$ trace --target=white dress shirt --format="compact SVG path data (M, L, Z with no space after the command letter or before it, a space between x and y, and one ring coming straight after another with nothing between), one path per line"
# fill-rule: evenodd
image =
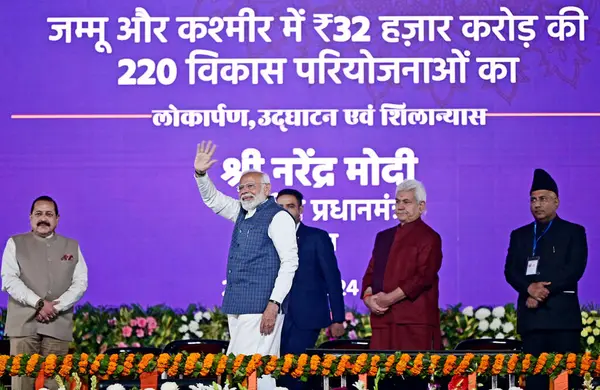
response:
M1 270L2 290L7 292L14 299L22 304L34 307L41 298L29 288L25 284L20 277L20 269L16 257L16 246L14 241L11 237L7 242L2 257L2 266ZM60 312L70 309L77 301L79 301L87 289L88 285L87 265L79 248L78 261L75 267L71 285L60 297L55 300L60 301L55 305L55 309Z
M298 267L298 250L296 238L296 229L295 222L287 212L283 210L274 216L268 228L268 234L273 242L279 256L281 264L270 299L282 303L289 292L291 288L295 273ZM228 196L218 191L206 173L205 175L200 177L196 176L197 185L204 203L213 211L217 214L231 221L235 222L239 216L241 204L240 200ZM249 218L253 216L256 211L255 209L248 212L245 218Z

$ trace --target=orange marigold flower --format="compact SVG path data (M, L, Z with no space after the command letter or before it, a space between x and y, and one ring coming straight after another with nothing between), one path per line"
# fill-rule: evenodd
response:
M218 376L222 375L225 371L226 367L227 367L228 357L227 355L223 354L220 359L217 367L216 374Z
M497 355L496 356L495 361L492 367L492 375L499 375L502 370L505 357L503 354L499 354Z
M455 355L448 355L446 358L445 365L444 363L443 373L445 376L449 375L452 371L454 369L457 358Z
M310 360L310 373L311 375L315 375L320 366L321 360L320 356L316 355L313 355Z
M534 375L535 375L539 374L545 365L547 361L547 353L543 353L538 357L534 371Z
M400 358L396 366L396 371L397 375L403 375L408 363L411 360L410 355L403 353Z
M581 359L580 367L580 371L579 376L584 376L589 370L591 366L592 361L591 354L590 352L585 352Z
M477 373L480 374L484 373L488 370L490 357L489 355L483 355L480 360L480 361L479 365L477 369Z
M380 360L381 359L379 355L374 355L371 360L370 369L368 373L369 376L376 376L379 368L378 365L378 364Z
M293 363L293 359L294 355L290 354L286 354L284 358L284 362L281 371L283 374L287 374L291 368Z
M198 353L191 353L187 358L184 367L184 376L189 376L193 374L196 369L197 364L202 354ZM214 356L213 354L209 354L213 360L214 360ZM210 363L209 370L212 365L212 360ZM206 363L206 358L205 361Z
M79 370L78 370L80 374L85 374L87 371L89 355L85 353L81 353L80 358L78 365Z
M437 355L432 355L430 359L430 366L429 364L428 373L433 376L437 368L439 361L441 358L441 356Z
M183 357L183 353L177 353L171 365L167 371L167 376L172 377L176 376L179 372L179 366Z
M364 367L368 358L368 356L366 353L362 353L357 357L355 362L352 368L352 373L356 374L360 373Z
M423 356L425 356L421 353L419 353L415 358L413 362L412 368L410 370L410 374L413 376L418 376L422 372L423 366Z
M279 359L278 358L276 355L272 355L269 360L269 361L265 367L264 374L267 375L268 375L275 371L277 367Z
M531 354L526 354L525 357L522 362L522 367L521 372L526 373L524 372L528 372L529 369L531 364Z
M14 376L18 375L21 367L21 361L23 354L17 354L13 359L11 367L11 371L10 375L13 376Z
M305 367L308 361L308 355L304 353L303 352L298 359L297 365L296 369L291 373L292 377L297 378L299 378L304 373Z
M333 363L333 361L337 358L333 355L329 354L326 354L324 358L322 365L322 367L321 374L324 376L328 376L331 372L331 367Z
M38 362L40 357L40 355L35 353L30 356L30 358L27 362L26 367L26 373L27 375L31 375L33 373Z
M9 356L7 355L1 355L0 358L0 377L3 377L4 375L6 370L6 366L9 359Z
M519 355L517 354L513 354L509 360L507 364L507 372L508 374L512 374L515 372L516 366L519 360Z

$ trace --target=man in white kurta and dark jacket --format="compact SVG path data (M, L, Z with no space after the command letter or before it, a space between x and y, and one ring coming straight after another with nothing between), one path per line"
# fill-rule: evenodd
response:
M586 234L584 227L557 217L557 210L559 206L558 187L553 178L544 170L536 168L530 193L530 209L535 221L512 231L505 267L505 276L507 281L518 293L517 328L523 343L523 351L537 356L543 352L554 353L578 353L580 349L580 333L582 329L582 320L578 292L578 282L582 277L586 268L588 253ZM526 390L549 389L549 380L547 376L534 375L526 378ZM569 388L580 388L578 378L572 377L569 381Z
M50 354L64 355L68 353L70 343L73 339L73 306L81 299L88 287L87 267L77 241L55 233L59 218L58 206L55 201L47 196L42 196L33 201L30 213L31 232L11 236L7 242L2 257L2 289L8 292L9 296L5 332L9 338L11 355L36 353L46 356ZM16 390L33 390L36 378L22 377L12 377L12 388ZM45 381L45 388L56 389L59 388L53 378Z
M296 224L292 216L278 204L270 194L271 189L269 176L261 172L247 172L242 174L238 187L239 199L227 196L217 190L206 172L217 161L212 159L216 146L209 140L207 144L203 141L198 147L194 165L197 184L204 203L217 214L235 223L232 235L227 265L227 281L222 308L223 312L228 315L230 342L227 353L244 354L279 355L282 328L285 311L286 298L291 288L298 262L298 249L296 239ZM269 385L263 382L262 388L274 387L275 381L269 379Z

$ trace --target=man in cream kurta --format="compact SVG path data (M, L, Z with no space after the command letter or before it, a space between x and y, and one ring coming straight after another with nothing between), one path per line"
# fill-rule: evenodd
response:
M270 194L270 185L268 175L260 172L249 172L242 174L238 188L239 199L228 197L216 189L206 172L215 162L212 158L216 147L209 141L207 145L203 142L199 145L194 165L197 184L204 203L217 214L235 223L229 254L227 269L227 281L222 310L227 314L231 340L227 353L244 354L279 355L281 333L285 308L285 299L291 288L295 272L298 266L298 253L295 230L295 222L292 216L278 205Z
M70 343L73 339L73 306L83 295L88 288L87 267L77 241L55 233L59 218L57 203L51 197L43 196L35 200L31 208L30 219L32 231L28 233L15 235L8 240L2 256L2 289L8 292L9 298L5 331L10 340L11 355L37 353L45 356L51 354L63 355L68 353ZM33 390L35 378L19 377L12 377L12 389ZM45 383L46 388L57 389L57 384L52 378Z

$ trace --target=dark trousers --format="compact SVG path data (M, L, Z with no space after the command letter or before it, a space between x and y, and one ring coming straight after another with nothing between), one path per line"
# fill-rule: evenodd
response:
M531 354L537 357L542 353L579 353L581 349L580 330L535 330L521 334L521 338L523 343L523 353ZM549 377L545 375L533 375L526 377L526 386L527 390L549 390ZM569 389L581 387L581 378L571 375L569 377Z
M281 339L280 355L291 354L298 355L305 353L306 349L314 348L320 333L321 329L301 329L295 324L291 315L287 314L284 320ZM310 383L306 383L294 378L290 375L280 376L278 380L278 386L285 387L291 390L311 389Z

